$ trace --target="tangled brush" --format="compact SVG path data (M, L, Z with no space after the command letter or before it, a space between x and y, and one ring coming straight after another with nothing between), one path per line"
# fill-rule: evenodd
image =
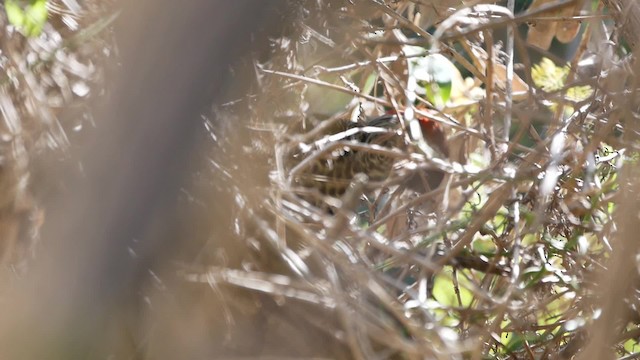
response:
M478 4L466 6L437 2L396 1L385 4L374 1L301 2L290 36L273 40L273 57L257 66L260 84L250 103L250 133L255 152L271 173L260 205L240 210L241 238L248 239L253 257L245 271L216 266L206 278L265 294L276 301L275 309L302 307L295 319L318 331L332 345L321 353L343 358L572 358L585 343L591 325L597 321L595 281L610 255L617 228L614 220L622 168L634 162L635 147L626 124L633 115L621 109L620 95L635 105L635 97L617 82L627 58L614 51L601 51L612 25L600 7L537 2L519 13L500 5ZM624 321L617 324L619 345L633 338ZM546 49L549 36L570 44L562 49ZM566 20L564 26L543 27L557 15ZM636 297L627 295L625 302L634 313ZM629 344L615 348L621 355L630 352ZM586 27L573 26L581 19L592 19ZM222 114L237 113L230 104ZM206 281L200 274L190 280Z

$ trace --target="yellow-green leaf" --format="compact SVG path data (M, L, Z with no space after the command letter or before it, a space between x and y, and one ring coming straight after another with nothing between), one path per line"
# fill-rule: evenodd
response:
M24 35L28 37L34 37L39 35L47 21L48 11L46 6L47 2L46 0L31 0L28 5L22 7L20 2L16 0L5 0L5 8L9 22L19 30Z

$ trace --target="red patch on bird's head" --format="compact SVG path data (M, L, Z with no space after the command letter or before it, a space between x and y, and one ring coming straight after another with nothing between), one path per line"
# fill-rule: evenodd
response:
M423 133L428 134L432 134L436 132L442 132L442 128L440 124L433 120L425 117L418 117L417 119L419 122Z
M417 116L425 141L436 150L446 157L449 157L449 151L447 143L447 139L444 131L442 125L438 122L424 116ZM404 114L403 110L396 111L395 109L387 110L387 114L393 115Z
M426 142L432 147L439 151L443 155L448 158L449 152L446 136L444 132L441 124L431 119L424 117L418 117L421 129Z

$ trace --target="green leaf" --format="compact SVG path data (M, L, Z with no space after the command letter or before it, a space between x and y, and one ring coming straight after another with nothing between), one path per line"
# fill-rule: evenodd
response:
M415 58L410 61L410 72L420 86L424 88L425 95L430 102L439 109L444 108L451 96L453 79L453 72L456 71L455 65L445 57L439 54L434 54L423 57ZM406 48L404 53L411 53Z
M47 0L32 0L23 8L17 0L5 0L5 8L9 22L19 30L24 35L28 37L35 37L41 34L43 28L46 23L48 14L47 6Z
M473 251L482 254L495 254L497 251L497 247L493 241L492 237L479 237L473 240L472 245Z
M19 28L23 27L22 26L25 21L25 15L21 7L17 4L15 0L5 0L5 10L7 14L8 19L11 24Z
M558 66L551 60L547 58L543 58L539 63L534 65L531 72L532 80L536 86L547 92L563 91L567 100L578 102L585 100L592 95L593 90L589 85L564 88L570 69L568 65ZM567 116L570 116L574 111L571 106L565 106L564 110ZM549 107L553 112L557 108L557 104L553 102Z
M540 87L545 91L550 92L559 90L564 87L564 83L569 72L568 66L560 67L555 65L553 61L547 58L543 58L539 63L534 65L532 71L532 79L536 86Z
M542 340L542 336L532 333L523 334L521 333L509 333L512 334L509 341L505 345L505 349L507 354L511 354L510 353L524 350L525 346L525 342L531 345L539 342Z
M440 304L453 307L459 306L468 307L470 306L474 299L473 293L464 286L467 281L463 278L459 278L459 285L457 289L460 291L460 299L462 303L459 304L454 286L452 281L451 274L447 273L448 274L441 274L436 276L434 281L433 296Z
M425 86L426 94L427 98L436 108L441 109L445 106L450 97L451 93L452 86L451 82L446 83L434 82L435 83L430 83Z

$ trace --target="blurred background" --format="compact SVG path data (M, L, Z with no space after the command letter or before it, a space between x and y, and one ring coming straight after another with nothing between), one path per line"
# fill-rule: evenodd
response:
M0 359L107 359L635 359L640 353L638 247L634 232L638 219L636 51L640 6L633 1L447 1L411 0L137 1L128 3L105 0L5 0L1 13L0 81L0 296L3 313Z

